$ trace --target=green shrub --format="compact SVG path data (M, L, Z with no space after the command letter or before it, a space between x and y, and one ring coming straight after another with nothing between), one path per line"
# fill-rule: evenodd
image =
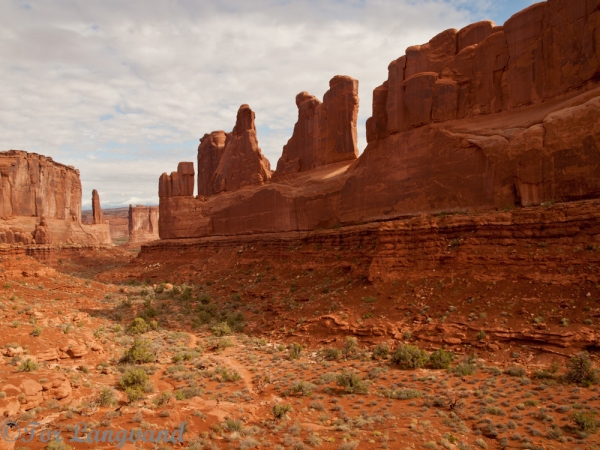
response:
M139 317L136 317L127 328L127 332L130 334L135 334L133 335L141 334L145 333L150 330L150 327L143 318Z
M290 404L278 403L272 407L272 409L273 415L275 419L280 419L284 418L287 414L293 410L292 406Z
M221 322L221 323L214 325L211 329L212 333L216 336L220 337L233 334L232 333L232 331L229 325L225 322Z
M290 359L294 360L299 358L303 349L302 345L299 344L295 342L288 346L289 355Z
M567 373L565 375L566 380L571 383L574 383L585 386L589 386L598 382L598 378L597 371L593 368L591 359L586 351L575 354L570 360L567 365L568 369Z
M317 387L312 383L303 381L298 382L294 383L290 389L290 393L297 395L304 396L310 396Z
M504 370L504 374L511 376L520 377L522 377L526 375L526 370L524 367L520 366L512 366L510 367L509 367Z
M114 390L108 387L104 387L100 392L98 397L96 401L100 405L106 407L114 406L117 402L116 396Z
M339 360L341 357L341 352L339 349L335 348L328 348L324 350L324 358L328 360Z
M39 368L38 364L34 361L28 358L24 361L18 366L17 371L22 372L33 372L37 370Z
M138 401L144 397L144 389L148 382L149 378L146 372L140 368L130 368L122 376L119 381L120 386L123 388L131 403Z
M226 321L228 326L234 331L238 332L242 332L244 328L245 316L240 312L236 312L227 315Z
M343 387L345 392L350 393L357 393L364 394L368 392L368 386L362 381L360 377L357 373L351 372L344 370L341 374L336 377L336 383L338 386Z
M346 339L345 344L342 350L342 354L346 359L350 359L355 357L358 355L359 351L358 341L356 337L347 336Z
M162 391L158 396L153 399L153 403L158 407L160 407L166 405L169 401L171 399L172 395L169 391Z
M597 432L599 423L596 419L596 411L587 412L579 411L570 416L570 420L575 423L575 424L579 430L585 433L592 434Z
M475 373L478 367L474 364L466 361L463 361L456 366L448 369L451 372L457 374L455 375L464 376L471 375Z
M429 358L429 364L432 369L448 369L451 363L454 358L454 354L450 352L446 352L446 351L442 349L438 349L431 354Z
M384 359L388 357L389 353L389 346L385 344L377 344L374 348L372 353L372 357L375 359Z
M395 350L392 356L392 362L399 365L400 367L405 369L422 368L428 363L429 357L427 353L416 346L410 345L403 345Z
M37 337L41 335L43 331L43 328L41 327L36 327L32 330L31 334L32 336Z
M415 389L405 389L387 390L385 389L380 392L385 397L393 399L404 400L419 398L423 396L423 392Z
M151 343L150 341L137 336L136 336L131 348L127 350L123 357L121 358L121 362L135 364L140 364L152 362L156 361L156 357L154 353L151 349Z

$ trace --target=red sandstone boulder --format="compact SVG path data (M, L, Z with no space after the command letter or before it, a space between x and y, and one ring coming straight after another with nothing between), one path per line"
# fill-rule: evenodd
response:
M296 96L296 104L298 108L298 120L294 128L294 132L288 143L284 146L283 153L277 164L277 169L274 174L274 179L286 174L300 172L336 162L356 159L358 156L356 124L358 111L358 81L346 76L336 76L330 82L330 89L325 93L323 103L313 96L306 92L302 92Z

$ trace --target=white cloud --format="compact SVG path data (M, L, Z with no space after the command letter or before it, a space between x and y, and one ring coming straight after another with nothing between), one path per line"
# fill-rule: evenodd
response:
M180 160L196 161L197 138L215 129L232 130L238 106L246 102L256 111L259 143L274 167L296 121L295 95L303 89L321 98L335 74L349 75L360 80L360 148L365 146L364 120L371 115L371 91L386 79L388 62L402 55L406 47L425 42L443 29L460 27L495 13L490 1L460 0L308 0L228 0L217 3L206 0L159 1L155 0L103 1L34 0L27 1L7 1L0 3L0 99L0 148L34 151L80 168L84 192L84 205L94 188L99 190L103 205L125 205L132 201L157 204L157 181L161 172L174 170Z

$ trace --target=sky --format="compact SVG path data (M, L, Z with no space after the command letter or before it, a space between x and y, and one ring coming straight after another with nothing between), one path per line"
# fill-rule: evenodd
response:
M0 0L0 150L18 149L43 154L80 169L83 191L83 209L91 207L91 190L98 189L103 208L141 204L156 205L159 174L176 170L179 161L196 161L199 137L214 130L232 131L238 107L246 102L255 111L258 143L274 169L297 119L296 94L305 90L321 99L334 75L348 75L359 80L359 150L366 146L365 121L371 114L372 90L386 80L388 63L403 55L407 46L426 43L431 37L448 28L459 28L480 20L492 20L500 25L516 12L536 2L529 0L230 0Z

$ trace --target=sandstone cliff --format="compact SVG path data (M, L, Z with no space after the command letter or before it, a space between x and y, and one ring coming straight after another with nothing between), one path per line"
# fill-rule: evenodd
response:
M81 184L78 170L53 161L50 157L18 150L0 152L0 243L12 244L19 243L27 245L35 243L39 244L58 243L74 243L97 244L111 243L108 225L103 223L92 226L82 225L81 220Z
M283 153L277 164L277 169L273 175L274 179L286 174L304 171L320 166L347 160L355 160L358 156L356 123L358 112L358 81L346 76L336 76L330 82L330 88L325 95L323 104L315 97L304 91L296 96L296 104L298 108L298 120L295 125L293 135L283 149Z
M600 10L598 0L554 0L534 5L518 13L500 27L486 21L440 33L425 44L407 48L406 54L389 64L387 80L373 92L373 114L367 123L367 147L359 158L286 175L286 179L203 199L184 197L161 198L161 238L175 238L304 230L385 220L424 213L499 209L600 197ZM299 117L293 136L284 153L290 155L282 164L305 156L313 150L311 139L302 144L304 124L311 122ZM316 99L301 95L299 109L309 111L318 107ZM354 151L345 141L345 151Z
M129 205L129 242L137 244L154 240L159 239L158 229L159 215L159 209L157 206Z
M0 152L0 216L6 217L17 216L30 216L54 218L75 221L80 221L81 213L81 185L79 177L79 171L72 167L55 162L49 157L17 150Z

